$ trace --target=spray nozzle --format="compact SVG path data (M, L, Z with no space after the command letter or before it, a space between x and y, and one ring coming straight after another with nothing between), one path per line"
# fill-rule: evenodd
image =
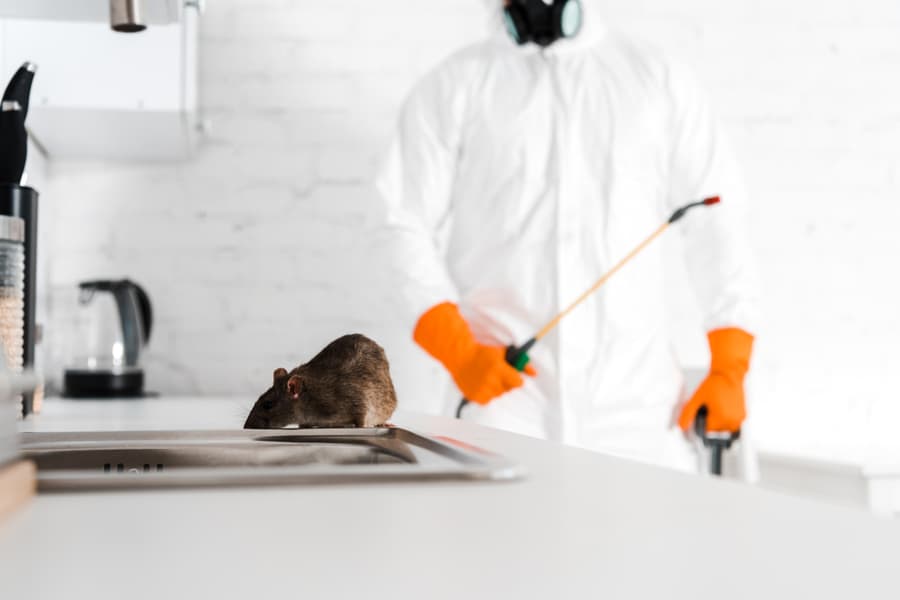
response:
M682 218L690 210L695 207L702 206L711 206L721 202L721 198L717 196L709 197L703 200L686 205L678 209L673 213L668 222L669 224L673 224Z

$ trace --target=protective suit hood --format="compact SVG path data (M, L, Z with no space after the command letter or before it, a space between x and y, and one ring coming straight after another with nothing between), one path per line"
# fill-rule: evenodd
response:
M490 23L491 39L498 43L520 52L566 53L585 49L594 45L605 37L607 30L604 24L601 0L580 0L583 10L583 22L579 33L573 38L559 40L544 49L533 42L519 47L509 35L503 23L503 16L504 0L483 0L485 8L488 12Z

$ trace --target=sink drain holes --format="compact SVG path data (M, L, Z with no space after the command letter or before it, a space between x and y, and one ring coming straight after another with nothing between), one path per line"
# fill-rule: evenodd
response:
M103 463L103 473L112 473L112 463ZM125 473L125 463L118 463L116 466L116 473ZM153 471L153 466L149 463L144 463L143 468L144 473L149 473ZM140 473L141 471L136 467L128 467L128 473ZM156 472L159 473L163 471L163 465L157 463L156 468Z
M151 473L153 465L144 462L142 469L144 473ZM116 466L116 472L121 473L126 471L124 463L118 463ZM106 473L110 473L112 470L112 463L105 463L102 470ZM155 467L156 472L164 472L164 464L156 464ZM128 473L136 474L141 471L135 466L134 468L128 468Z

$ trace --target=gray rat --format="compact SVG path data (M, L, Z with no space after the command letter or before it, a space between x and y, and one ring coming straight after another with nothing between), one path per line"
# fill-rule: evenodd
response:
M274 370L272 385L255 403L244 425L245 429L279 428L295 424L301 427L370 427L385 424L395 410L397 402L385 352L377 343L360 334L350 334L334 340L308 362L288 372L282 368Z

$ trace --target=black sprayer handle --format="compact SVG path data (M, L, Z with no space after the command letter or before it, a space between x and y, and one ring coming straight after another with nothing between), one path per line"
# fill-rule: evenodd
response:
M520 347L513 345L508 346L506 350L505 359L507 363L515 368L520 372L524 370L530 361L530 359L527 353L534 345L538 341L534 338L532 338ZM456 418L461 418L462 411L470 401L463 397L458 405L456 413Z
M707 426L708 410L706 406L702 406L698 411L695 418L694 429L696 434L702 441L705 447L710 448L710 471L712 475L718 476L722 476L722 463L724 452L731 447L734 441L738 440L740 436L740 431L734 433L728 432L720 433L707 431Z

